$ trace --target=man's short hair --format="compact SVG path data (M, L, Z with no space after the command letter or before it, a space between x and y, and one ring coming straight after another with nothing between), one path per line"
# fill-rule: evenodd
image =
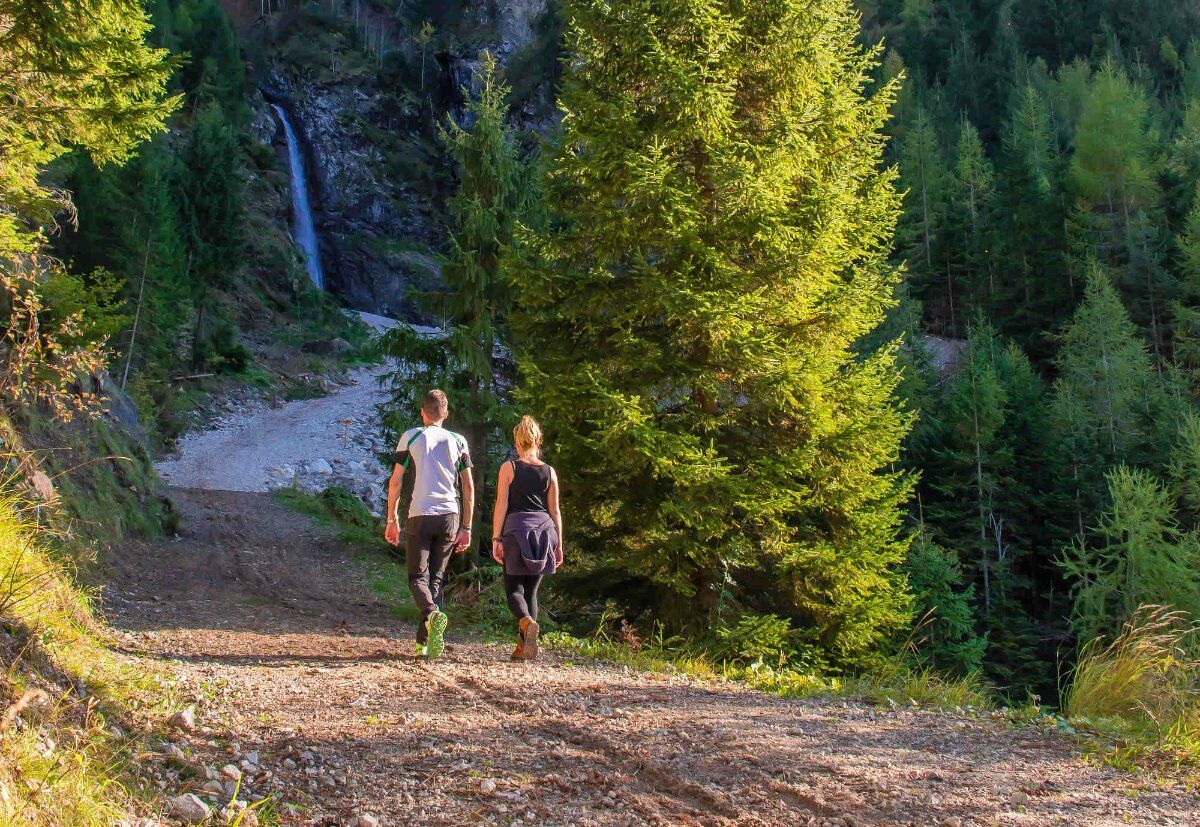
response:
M428 392L422 404L422 410L432 419L438 420L446 418L449 412L449 407L446 395L441 389L435 389Z

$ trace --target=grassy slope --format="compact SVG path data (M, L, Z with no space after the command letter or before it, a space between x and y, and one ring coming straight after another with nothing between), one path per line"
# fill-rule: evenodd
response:
M118 429L103 421L62 428L30 415L22 421L23 441L10 421L0 423L9 451L23 442L36 450L8 455L0 488L0 638L6 670L0 680L0 706L15 713L0 740L0 824L111 825L150 794L133 759L173 704L169 682L115 651L107 629L95 612L93 595L80 583L93 562L95 549L129 531L158 532L168 512L155 494L145 449L133 448ZM36 457L55 482L59 504L35 505L23 481Z

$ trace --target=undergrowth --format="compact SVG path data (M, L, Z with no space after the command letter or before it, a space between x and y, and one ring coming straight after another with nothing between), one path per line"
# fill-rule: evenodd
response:
M5 711L0 719L0 824L109 825L117 822L139 797L137 776L131 772L139 736L170 709L173 699L168 682L142 665L135 666L108 647L107 630L95 617L90 597L74 583L62 537L53 537L35 522L35 512L21 494L16 477L0 478L0 646L7 667L0 677L0 705Z
M761 643L776 631L774 623L740 622L733 628L714 630L711 641L703 639L666 638L660 628L645 639L611 608L603 613L595 631L583 637L560 632L546 634L546 644L559 650L640 671L682 674L704 679L720 678L783 697L842 696L862 697L879 703L961 710L986 709L992 704L988 691L976 677L950 678L898 659L884 663L872 674L843 677L814 665L805 665L802 659L765 648ZM766 634L752 636L757 642L742 648L732 646L730 641L753 626Z
M1113 640L1096 639L1084 647L1065 694L1063 711L1073 727L1093 735L1092 752L1105 762L1124 769L1145 768L1195 777L1200 769L1200 659L1197 655L1197 625L1181 613L1159 606L1142 606Z

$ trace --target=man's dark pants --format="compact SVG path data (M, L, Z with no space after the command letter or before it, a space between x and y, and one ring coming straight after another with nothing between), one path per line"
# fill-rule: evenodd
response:
M454 551L454 545L459 525L459 514L409 516L406 521L406 551L409 588L414 600L421 612L421 620L418 626L416 638L418 644L425 644L427 636L426 620L433 611L441 606L443 584L447 568Z

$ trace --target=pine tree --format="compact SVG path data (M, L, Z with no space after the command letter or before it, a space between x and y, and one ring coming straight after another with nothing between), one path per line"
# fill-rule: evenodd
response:
M1079 542L1065 552L1061 560L1065 573L1073 580L1074 624L1082 641L1115 632L1143 605L1164 605L1196 616L1200 611L1200 539L1180 530L1173 514L1173 495L1150 472L1119 466L1106 476L1110 505L1095 526L1093 539Z
M547 426L580 550L581 579L641 606L656 608L672 626L698 626L714 616L725 588L745 577L776 584L768 591L817 644L843 661L865 656L908 619L908 601L896 568L906 548L896 531L908 483L892 470L907 423L895 406L892 348L856 362L853 344L882 321L896 278L884 255L899 206L892 175L878 169L892 88L864 97L876 53L860 50L852 7L846 0L731 2L573 0L565 5L571 58L563 81L564 132L546 187L557 218L552 230L529 238L515 279L520 305L514 317L524 399ZM764 601L765 594L742 591L745 600Z
M906 129L899 151L900 184L906 191L905 208L898 230L898 245L907 262L914 294L932 312L936 312L942 323L941 328L947 335L955 335L957 325L954 286L941 266L938 242L942 224L948 175L932 120L927 112L921 107L914 123Z
M1056 330L1065 319L1063 308L1074 304L1069 277L1063 266L1061 190L1061 160L1048 106L1034 86L1027 83L1017 95L1002 137L1003 159L997 199L997 250L990 263L999 269L1000 286L992 315L996 323L1039 362L1050 357L1051 347L1045 332Z
M227 121L235 127L241 126L249 115L245 100L245 71L233 26L218 0L182 0L183 11L175 20L180 47L189 56L180 74L180 81L194 107L213 99L220 105Z
M1180 369L1194 396L1200 394L1200 196L1193 200L1193 205L1186 218L1185 225L1176 240L1180 256L1179 273L1179 298L1172 308L1173 334L1173 351L1175 363Z
M443 341L423 341L411 331L401 330L389 340L393 353L421 365L416 375L407 373L394 384L398 415L404 416L416 408L428 387L440 387L448 393L457 421L466 423L478 474L486 492L492 476L488 459L498 446L495 424L511 420L511 410L502 386L511 383L511 371L500 371L496 348L508 346L507 319L512 299L505 264L516 224L528 206L531 191L514 132L505 122L509 89L499 75L496 60L485 51L475 75L475 92L469 94L467 126L451 122L443 137L460 173L460 187L447 206L453 224L448 255L441 271L446 290L424 295L421 300L447 320L449 333Z
M963 582L963 575L956 555L939 546L925 532L919 532L910 546L905 565L918 622L917 639L917 653L922 662L939 671L962 675L979 671L986 643L975 631L975 616L972 606L974 586Z
M3 6L3 43L0 53L0 141L4 155L0 168L0 258L34 250L44 239L40 231L67 202L65 194L45 185L38 177L45 166L74 147L82 148L100 163L126 161L140 142L163 129L164 121L179 102L164 95L173 65L164 51L150 48L144 42L149 26L141 3L131 0L11 0Z
M941 455L946 471L932 475L931 486L941 493L947 508L954 512L959 511L965 492L969 492L969 517L962 515L954 521L935 504L925 506L932 519L946 525L957 523L966 531L950 536L965 555L968 548L973 549L974 569L979 575L984 615L991 613L991 575L997 547L1004 548L1003 535L996 532L1004 517L995 510L996 491L1003 485L1013 458L999 437L1008 409L1007 395L997 371L999 345L989 325L980 322L973 327L962 361L939 405L939 417L944 426L935 452Z
M978 131L965 117L960 124L953 165L950 171L946 226L947 267L950 285L958 285L958 291L969 307L979 308L985 300L993 299L995 292L995 269L990 250L992 213L995 190L995 171L985 152Z
M245 354L234 345L231 323L222 317L215 303L214 290L230 287L242 263L244 244L242 214L243 204L243 184L239 167L237 141L217 101L209 101L200 108L192 125L183 155L183 205L189 278L195 284L196 326L193 342L193 361L198 364L214 358L231 360L234 368L245 362Z

